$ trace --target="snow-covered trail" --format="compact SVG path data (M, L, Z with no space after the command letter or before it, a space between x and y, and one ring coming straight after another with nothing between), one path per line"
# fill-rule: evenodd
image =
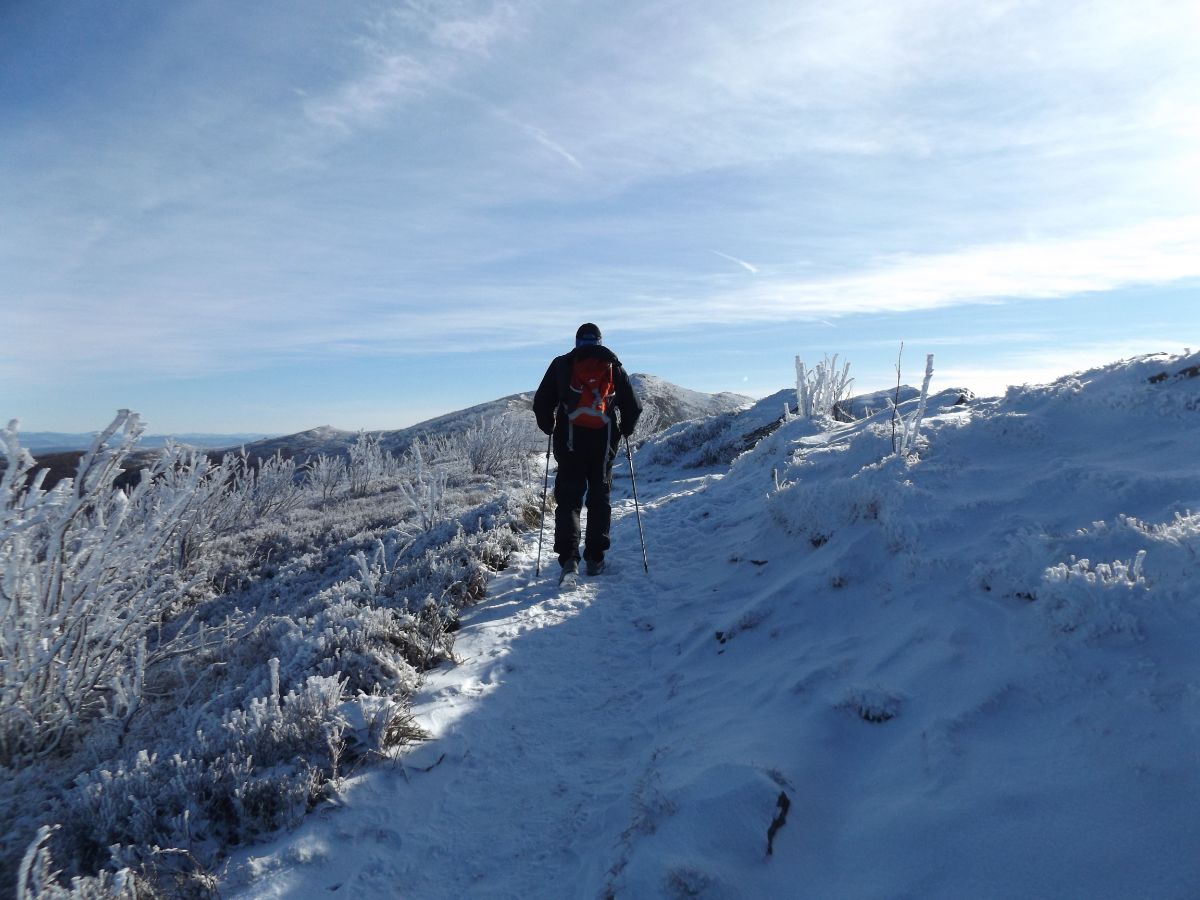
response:
M656 620L677 595L684 598L711 580L686 522L673 527L654 510L695 489L676 485L669 496L643 498L643 515L652 530L651 574L644 573L632 499L615 499L610 567L600 578L581 577L575 590L558 589L556 559L544 549L541 578L535 578L536 534L528 537L525 550L492 584L487 601L465 613L454 649L459 662L430 672L412 710L433 738L400 759L350 779L337 805L319 811L295 832L238 856L234 869L254 882L230 892L242 898L351 896L356 897L599 897L614 867L620 869L622 836L638 826L639 803L657 751L661 714L670 686L655 676L655 656L664 652Z

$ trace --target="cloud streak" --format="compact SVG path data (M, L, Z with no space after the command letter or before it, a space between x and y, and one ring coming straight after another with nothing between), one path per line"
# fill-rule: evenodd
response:
M759 271L757 267L741 259L722 252L710 249L709 252L717 256L730 261L738 265L753 275L757 275Z

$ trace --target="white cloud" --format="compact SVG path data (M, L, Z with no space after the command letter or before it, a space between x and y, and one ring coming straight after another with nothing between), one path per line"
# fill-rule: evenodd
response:
M1200 276L1200 220L1200 216L1151 222L1082 237L1029 243L1010 243L969 248L958 252L883 260L868 271L820 280L768 280L749 288L690 301L687 305L664 311L671 320L683 314L697 321L742 321L937 309L965 303L1059 297L1111 290L1137 284L1163 284Z

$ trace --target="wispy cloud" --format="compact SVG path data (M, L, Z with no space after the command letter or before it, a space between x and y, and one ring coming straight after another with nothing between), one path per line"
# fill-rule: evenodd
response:
M347 134L353 128L391 110L399 101L413 96L430 87L434 80L434 71L432 67L406 54L374 54L365 73L320 96L305 98L303 105L306 116L317 125L327 126Z
M357 128L375 126L413 100L432 95L462 99L477 105L579 171L584 168L578 157L543 128L523 120L504 105L487 98L487 84L475 85L472 70L488 61L494 47L521 34L521 13L512 2L428 2L408 0L382 19L372 22L371 37L360 40L361 59L351 65L359 71L315 96L304 95L303 107L307 118L316 125L327 127L346 138Z
M436 2L422 5L429 33L434 43L462 52L480 55L486 55L495 44L509 36L519 21L519 14L516 6L509 2L499 2L477 9L471 5Z
M709 250L710 253L730 261L740 266L752 275L757 275L759 271L757 267L741 259L719 251L713 250Z
M370 33L360 39L361 59L349 62L354 74L314 96L305 98L304 112L312 122L346 132L357 126L370 125L414 97L434 87L454 87L453 82L472 65L487 57L493 46L511 34L517 23L517 10L510 2L478 3L449 2L437 3L408 0L381 18L370 21Z

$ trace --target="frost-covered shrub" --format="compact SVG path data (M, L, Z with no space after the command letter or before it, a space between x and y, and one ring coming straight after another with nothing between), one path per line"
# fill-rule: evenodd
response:
M1147 551L1141 549L1131 562L1120 561L1093 564L1089 559L1071 559L1046 569L1043 578L1043 585L1038 594L1038 607L1054 629L1066 633L1079 632L1087 638L1096 638L1106 634L1139 634L1139 622L1129 606L1133 593L1144 593L1148 588L1143 569Z
M504 568L508 559L520 545L515 533L525 528L521 513L525 505L516 497L506 497L482 508L483 514L475 509L456 520L443 523L440 532L431 532L424 538L433 538L432 542L418 540L410 552L410 562L396 571L390 582L392 591L410 597L431 595L448 602L455 611L481 601L491 572ZM502 511L503 520L496 514Z
M720 464L728 464L744 447L742 436L733 432L731 427L737 415L733 413L726 413L697 421L681 423L671 427L655 438L649 451L648 462L652 464L665 465L681 464L686 467L701 467Z
M837 353L830 359L827 354L822 362L817 363L812 370L808 370L799 356L795 356L796 374L796 393L799 415L809 419L831 415L836 404L847 397L854 380L849 375L850 362L846 362L839 372L837 365Z
M854 435L848 444L802 450L792 468L786 474L788 479L769 497L768 508L776 522L789 533L818 549L850 525L872 522L880 528L888 551L893 553L913 546L919 530L907 508L924 493L907 478L909 462L887 455L888 439L884 427L872 425ZM823 457L837 459L839 472L853 472L849 477L822 477Z
M393 455L382 447L382 435L360 431L355 441L348 449L348 477L352 494L357 497L365 496L377 484L395 471L396 463Z
M451 478L444 467L428 464L419 444L414 444L404 456L403 475L396 485L407 500L421 529L428 532L441 520L445 506L445 492Z
M348 480L348 471L346 461L343 457L336 455L318 454L306 463L304 472L305 484L309 491L318 496L322 506L326 505L337 495Z
M1132 640L1141 638L1143 617L1177 606L1184 609L1194 603L1194 582L1200 575L1200 516L1186 511L1159 525L1120 514L1114 522L1098 521L1067 534L1049 534L1043 529L1026 525L1016 527L997 555L976 565L974 573L982 589L1027 602L1041 616L1056 639L1067 634L1089 641L1122 635ZM1152 606L1145 602L1150 596L1155 597ZM1094 562L1115 557L1114 562Z
M67 888L58 883L62 873L56 868L49 850L46 845L55 829L43 825L23 857L17 875L16 894L17 900L136 900L140 896L153 896L153 888L139 879L128 869L121 869L115 873L103 872L91 877L74 876Z
M239 481L234 488L235 494L245 495L245 503L254 520L281 515L297 507L304 499L303 488L298 476L297 468L293 459L283 457L280 451L273 456L261 461L255 466L244 465L239 473Z
M404 474L398 484L399 490L408 501L422 530L430 532L441 519L445 506L445 495L449 476L443 467L427 464L419 444L414 444L406 455Z
M1132 516L1118 516L1118 525L1126 529L1148 536L1156 541L1185 548L1193 562L1200 563L1200 556L1196 555L1200 547L1200 513L1187 512L1175 512L1172 521L1160 524L1144 522Z
M482 417L455 438L471 474L498 477L526 474L531 443L532 429L528 416L501 415L486 419Z
M20 448L15 421L0 434L8 462L0 483L0 764L12 765L68 748L90 722L103 719L127 720L138 709L147 668L185 650L194 633L185 628L161 629L191 588L186 574L172 565L179 542L198 524L191 515L210 482L207 459L169 447L142 475L138 485L128 492L113 487L122 464L143 430L137 415L122 410L80 461L76 478L63 480L50 491L41 490L42 475L29 476L34 460Z
M865 722L877 724L889 721L898 716L904 702L903 695L877 685L864 686L856 685L848 688L838 706L851 711Z
M785 390L765 398L746 410L718 414L710 417L677 423L646 440L638 453L647 465L679 466L691 468L726 465L776 431L784 422L779 410L795 397L791 390Z
M348 684L343 677L314 675L283 695L279 680L278 659L273 659L268 662L271 670L271 686L267 696L250 700L244 709L230 711L223 720L220 737L211 743L225 753L229 747L243 750L254 758L258 766L268 768L300 756L308 760L323 759L332 775L336 775L342 735L346 724L339 711Z
M370 693L380 691L406 696L416 691L419 683L419 670L415 667L423 661L443 658L450 650L437 654L417 633L415 618L403 608L365 606L347 599L333 603L308 622L311 632L303 631L296 636L304 645L300 650L309 651L317 671L330 675L344 672L349 690Z

